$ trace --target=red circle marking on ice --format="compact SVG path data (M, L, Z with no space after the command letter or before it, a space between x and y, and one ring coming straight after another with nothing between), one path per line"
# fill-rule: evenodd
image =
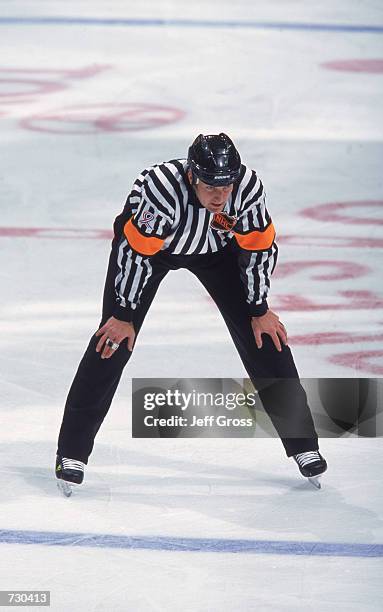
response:
M349 214L343 214L343 211L355 208L362 211L364 207L369 208L374 208L378 209L378 215L383 209L383 200L361 200L363 201L340 202L321 204L304 209L298 213L302 216L322 222L340 222L348 224L363 225L383 225L383 218L375 217L365 217L353 216Z
M338 60L327 62L320 64L323 67L330 70L375 74L379 73L383 73L383 59L351 59L347 60Z
M329 268L329 273L312 274L311 279L318 280L328 281L356 278L360 277L368 273L371 270L367 267L357 263L344 261L325 260L321 261L293 261L284 263L280 263L277 267L275 275L278 278L283 278L298 273L303 270L309 270L313 268Z
M283 311L301 311L305 312L326 311L334 311L334 313L340 310L364 310L377 309L381 310L383 307L383 298L379 295L371 291L363 290L351 290L346 291L337 291L333 302L331 297L329 302L322 302L315 301L311 298L303 296L298 293L292 294L279 294L276 299L277 303L276 309ZM338 301L341 297L341 302Z
M111 239L113 236L113 230L97 229L58 228L32 228L10 227L0 227L0 237L24 237L64 239Z
M379 358L383 358L383 351L379 350L380 351L364 351L345 353L331 356L327 359L332 363L351 368L355 370L368 372L378 376L383 376L383 366L370 361Z
M68 88L65 83L53 81L41 81L33 79L8 79L0 78L0 98L11 98L56 92ZM19 91L17 89L13 91L6 90L2 91L1 86L5 84L16 86L21 84L28 89Z
M278 243L298 246L323 247L328 247L332 246L346 248L374 248L376 249L383 248L383 239L366 237L336 236L325 235L289 234L278 234Z
M113 132L140 131L161 126L178 121L185 116L185 112L176 108L158 105L142 103L121 103L119 104L98 104L69 106L52 113L30 116L20 121L20 125L26 129L43 132L66 134L87 134L99 131Z
M65 68L10 68L0 67L0 74L10 74L45 75L49 77L52 75L58 76L62 78L75 79L82 79L92 77L112 67L110 64L92 64L90 65L75 69Z
M321 332L302 335L290 336L290 345L316 345L314 346L330 344L355 344L363 342L376 342L383 343L383 333L359 334L338 331L336 332Z

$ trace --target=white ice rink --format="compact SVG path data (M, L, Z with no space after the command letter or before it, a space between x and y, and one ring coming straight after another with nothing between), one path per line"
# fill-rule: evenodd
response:
M50 590L53 612L240 611L379 611L383 609L382 441L364 438L323 439L320 447L330 463L321 492L310 488L284 454L280 440L224 439L131 439L130 394L132 377L244 377L245 372L216 309L193 276L181 271L169 274L159 290L111 409L96 442L84 487L69 499L58 496L52 470L65 396L90 334L97 329L113 219L120 211L138 171L151 163L183 156L197 133L227 132L237 143L245 163L255 168L264 181L280 247L279 267L273 278L270 302L286 324L297 364L302 377L383 377L382 209L383 109L383 3L377 0L323 0L317 3L300 0L189 0L40 2L0 1L0 253L1 257L0 352L1 415L0 444L0 590Z

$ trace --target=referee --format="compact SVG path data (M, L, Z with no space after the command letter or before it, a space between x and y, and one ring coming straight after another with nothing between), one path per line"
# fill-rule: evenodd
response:
M264 187L256 172L243 165L235 145L226 134L199 135L190 146L187 159L176 159L146 168L135 181L122 212L115 220L112 246L104 292L102 318L99 329L92 337L81 361L69 392L59 436L56 464L56 475L59 480L79 484L83 481L84 467L92 451L95 437L108 411L124 368L132 354L134 344L160 283L169 271L185 268L196 276L213 299L222 315L245 368L284 445L288 457L293 456L305 477L316 477L327 469L326 462L318 451L318 440L304 390L301 385L287 339L286 329L276 314L268 308L267 299L271 275L276 265L278 252L272 220L266 207Z

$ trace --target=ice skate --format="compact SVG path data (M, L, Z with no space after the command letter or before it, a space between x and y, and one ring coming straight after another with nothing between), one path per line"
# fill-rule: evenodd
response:
M325 460L318 451L309 451L296 454L293 457L297 464L302 475L307 478L310 483L317 489L321 489L321 484L319 480L320 476L327 470L327 464Z
M57 485L59 489L65 497L70 497L72 493L73 487L80 485L83 481L84 475L84 463L78 460L57 456L56 459L56 465L55 472L57 480Z

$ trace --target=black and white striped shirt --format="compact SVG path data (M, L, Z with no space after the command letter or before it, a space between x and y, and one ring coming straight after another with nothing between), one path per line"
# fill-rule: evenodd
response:
M238 247L238 257L241 277L245 288L250 315L260 316L267 311L267 295L270 285L270 276L276 264L278 250L274 239L275 233L271 219L265 204L265 192L262 182L254 171L242 165L239 179L235 183L223 212L236 219L235 225L230 231L212 228L211 224L214 214L201 205L187 177L187 160L179 159L156 165L143 170L134 183L122 213L115 220L114 227L117 255L118 273L115 280L116 304L114 317L130 322L139 302L142 291L151 275L151 259L159 250L172 255L192 255L213 253L222 250L231 240L236 240Z

